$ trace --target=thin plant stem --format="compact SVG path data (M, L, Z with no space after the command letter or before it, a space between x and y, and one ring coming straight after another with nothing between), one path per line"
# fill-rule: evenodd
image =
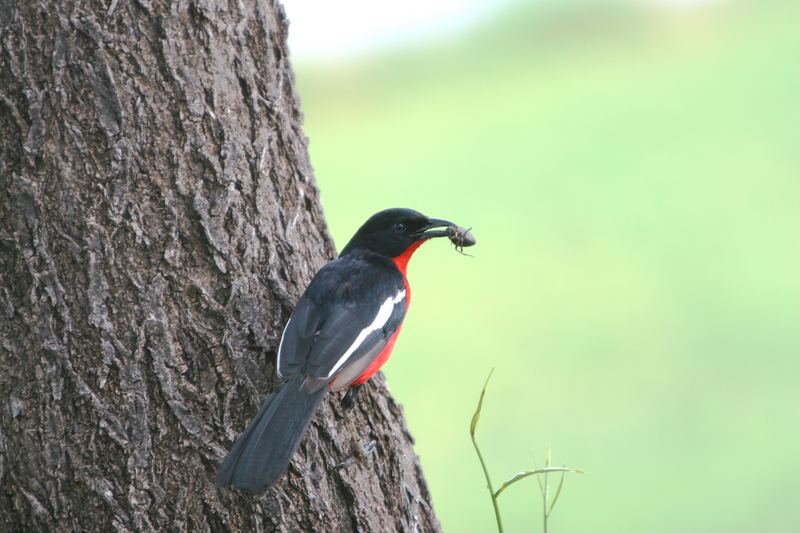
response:
M541 530L545 533L547 533L547 518L551 515L547 511L547 494L550 490L550 486L547 480L547 474L544 475L544 498L542 498L542 516L544 516L544 525Z
M544 477L543 502L543 533L547 533L548 527L548 518L549 516L547 502L548 504L549 482L548 478L548 474L549 473L545 472ZM545 468L548 468L550 464L550 449L548 445L548 452L545 465Z
M498 502L493 487L487 467L475 439L473 437L472 441L480 462L487 484L490 493L495 516L497 525L498 533L503 533L503 527Z
M483 401L485 396L489 381L494 370L493 368L487 377L479 399L478 405L472 419L470 426L470 434L472 442L477 454L487 483L495 515L498 531L498 533L503 533L503 529L502 522L496 495L491 481L487 466L477 443L476 436L476 432L482 408Z
M534 456L534 470L521 471L503 483L497 491L495 491L487 466L476 439L476 433L488 384L492 374L493 370L488 375L480 396L478 404L470 424L470 436L484 475L492 502L498 533L503 533L503 526L498 501L499 496L510 486L528 477L535 476L542 494L543 522L543 532L548 533L548 518L560 495L566 472L572 472L582 474L583 470L565 467L551 467L551 451L548 445L544 468L539 469L536 465L535 452ZM560 473L561 477L552 502L548 502L549 496L549 473L556 473ZM540 478L543 473L544 481Z

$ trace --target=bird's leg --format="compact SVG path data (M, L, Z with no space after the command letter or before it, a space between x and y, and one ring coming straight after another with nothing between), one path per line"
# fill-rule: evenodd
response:
M361 462L377 451L377 440L371 440L362 445L360 441L364 439L363 438L358 441L351 441L351 454L341 462L333 466L333 470L338 470L349 466L355 462Z
M341 404L344 409L349 410L353 408L355 404L355 402L362 387L361 385L357 385L350 388L346 391L344 396L341 401Z

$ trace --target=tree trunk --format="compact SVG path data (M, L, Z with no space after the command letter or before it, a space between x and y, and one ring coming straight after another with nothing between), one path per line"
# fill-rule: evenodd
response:
M282 327L313 273L334 255L309 162L286 44L287 22L279 4L264 0L232 2L143 0L0 2L0 447L0 531L435 531L439 528L402 413L378 377L351 412L343 413L334 394L320 411L284 479L260 498L214 488L213 480L218 463L272 386L275 354ZM378 451L364 458L354 452L373 439Z

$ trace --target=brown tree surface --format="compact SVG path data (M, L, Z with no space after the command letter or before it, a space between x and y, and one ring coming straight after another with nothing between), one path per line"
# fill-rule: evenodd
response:
M273 385L275 348L294 303L316 270L334 255L309 162L286 44L287 24L281 6L271 1L55 0L40 2L0 2L0 398L0 531L435 531L439 528L402 413L377 377L351 413L343 413L334 394L327 400L295 457L287 477L259 498L214 488L213 479L220 460ZM375 439L378 452L361 459L353 451Z

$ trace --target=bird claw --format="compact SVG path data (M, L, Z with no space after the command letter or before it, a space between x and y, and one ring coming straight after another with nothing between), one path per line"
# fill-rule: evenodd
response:
M377 440L372 440L362 446L361 447L361 460L376 452L377 448Z
M354 441L352 444L352 454L341 462L333 466L333 470L339 470L347 467L358 461L359 463L377 451L377 440L371 440L364 444L358 444Z

